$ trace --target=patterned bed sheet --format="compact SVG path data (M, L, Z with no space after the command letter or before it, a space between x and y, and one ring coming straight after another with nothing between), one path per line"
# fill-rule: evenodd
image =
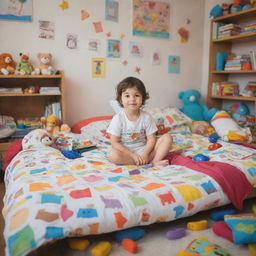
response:
M200 211L229 203L228 199L217 182L209 176L186 167L177 165L170 165L165 167L131 166L117 166L109 162L105 156L109 146L105 144L105 146L89 152L85 152L83 157L72 160L66 158L56 149L49 147L22 151L14 158L6 170L5 180L6 186L3 213L5 220L4 236L6 241L6 255L25 255L45 243L66 237L105 233L140 225L147 225L157 222L165 222L192 215ZM236 166L244 173L251 184L256 185L256 177L255 150L232 144L221 142L223 146L214 152L207 149L209 144L208 139L199 135L184 135L174 134L173 150L183 150L183 155L190 156L200 153L206 154L213 160L229 163Z

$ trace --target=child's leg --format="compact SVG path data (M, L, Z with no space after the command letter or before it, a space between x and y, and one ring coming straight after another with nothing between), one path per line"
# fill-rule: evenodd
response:
M134 165L135 163L133 159L128 155L123 153L123 152L113 149L112 149L108 155L108 157L109 161L115 164L120 165Z
M172 138L170 134L169 133L165 133L167 134L162 135L157 141L153 152L154 154L152 162L153 163L157 164L157 162L161 161L167 154L171 148L172 142Z

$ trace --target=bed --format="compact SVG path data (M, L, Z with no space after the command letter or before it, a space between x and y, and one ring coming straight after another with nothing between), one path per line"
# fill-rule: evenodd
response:
M5 172L6 193L4 199L3 215L5 220L4 236L6 243L6 255L18 256L25 255L45 244L67 237L94 235L116 231L136 226L141 226L159 222L166 222L190 216L201 211L227 204L231 202L238 208L242 206L243 199L247 197L256 185L256 155L254 149L221 141L222 147L213 151L208 150L209 142L207 137L191 133L189 127L190 120L185 117L176 109L171 109L151 112L156 119L162 118L170 125L174 143L171 150L174 155L174 159L191 160L188 156L192 156L199 153L209 156L211 161L221 162L236 169L229 169L230 177L241 175L238 182L234 179L224 179L227 187L232 190L230 195L226 193L222 183L213 176L179 162L166 166L117 166L107 161L106 154L110 148L109 135L105 132L112 116L105 116L83 120L76 124L68 136L74 140L82 142L89 139L97 148L83 153L81 158L68 159L57 148L36 146L21 151L12 160ZM247 185L240 187L239 183L242 179Z

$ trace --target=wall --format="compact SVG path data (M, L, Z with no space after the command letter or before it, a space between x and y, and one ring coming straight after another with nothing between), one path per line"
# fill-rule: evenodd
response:
M203 0L170 0L171 10L170 31L171 39L161 39L132 36L131 28L132 20L132 0L119 0L119 22L117 23L105 20L105 0L69 0L69 8L64 10L59 7L61 0L33 0L33 22L0 21L0 31L1 37L0 52L10 52L18 62L20 52L29 53L31 61L36 67L37 63L36 54L40 52L51 52L55 58L53 64L56 68L64 70L65 74L67 117L68 122L71 126L77 121L89 117L113 113L108 102L115 97L114 88L120 80L128 76L135 76L143 80L150 94L149 106L161 106L169 104L180 107L181 103L177 96L179 91L191 88L200 90L202 83L202 68L204 17L205 9ZM122 40L122 56L119 61L107 60L106 78L91 78L91 57L106 57L106 32L111 32L111 39L120 39L121 32L126 35ZM38 20L47 20L55 22L55 40L38 39L39 30ZM167 69L167 60L169 55L176 55L181 57L181 74L168 74ZM128 45L130 41L142 43L143 47L143 57L128 57ZM71 50L66 47L66 33L74 33L78 35L78 48ZM181 43L177 30L182 26L190 31L190 40L186 43ZM97 52L88 51L88 42L89 38L98 39L101 44L101 50ZM151 54L156 49L161 55L161 66L152 66L150 60ZM95 33L92 22L102 21L104 33ZM82 22L80 18L80 9L85 9L90 13L90 17ZM141 67L141 75L135 72L135 66ZM128 65L124 66L121 61L128 60ZM187 19L190 19L191 23L187 25Z

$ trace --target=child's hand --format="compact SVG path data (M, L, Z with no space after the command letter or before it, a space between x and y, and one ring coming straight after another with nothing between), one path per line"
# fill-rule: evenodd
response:
M140 155L135 154L131 154L133 155L131 156L134 161L136 165L143 165L144 164L144 160L142 159Z
M142 164L148 164L149 162L149 155L144 153L140 155L141 158L143 162Z

